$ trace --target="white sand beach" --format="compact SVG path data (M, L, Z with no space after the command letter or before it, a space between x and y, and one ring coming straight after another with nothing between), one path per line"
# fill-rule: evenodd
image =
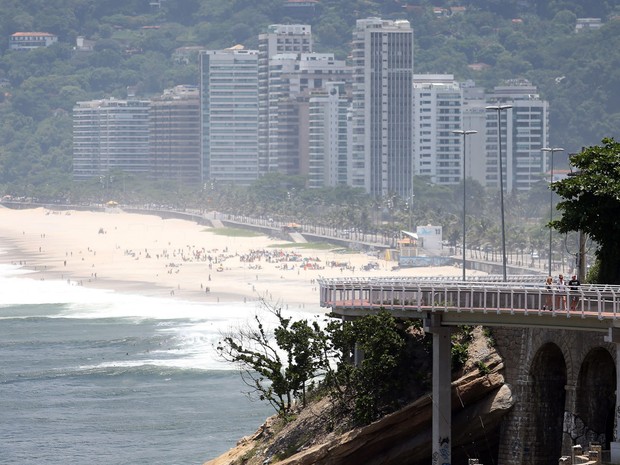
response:
M452 266L391 270L396 264L361 253L345 253L299 247L263 236L255 237L233 237L216 234L212 228L184 220L162 219L158 216L126 213L115 207L108 212L56 211L39 208L16 210L0 207L0 247L6 251L0 258L0 262L17 264L36 272L28 274L29 278L66 280L68 285L80 285L136 294L206 302L249 301L263 298L283 306L316 311L319 307L319 292L316 278L327 277L460 275L461 269ZM370 262L377 262L379 268L366 271L361 268ZM329 266L334 261L339 266Z

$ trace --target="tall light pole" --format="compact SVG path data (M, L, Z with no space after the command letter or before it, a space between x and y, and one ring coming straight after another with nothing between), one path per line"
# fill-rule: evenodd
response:
M550 180L549 184L550 196L550 224L553 219L553 191L551 188L551 184L553 183L554 169L554 158L553 156L555 152L564 151L564 148L556 147L545 147L541 149L544 152L550 152ZM549 246L548 269L548 275L551 276L552 274L552 229L550 225L549 230Z
M411 157L410 172L409 174L411 182L410 184L409 201L409 219L408 228L411 233L413 224L413 200L415 196L414 193L414 184L415 164L414 157Z
M477 133L477 130L453 130L452 133L463 135L463 156L462 160L463 172L463 202L462 221L463 225L462 238L462 278L464 282L466 279L466 253L465 249L466 233L466 136Z
M503 173L502 149L501 126L501 111L511 109L513 105L493 105L485 107L488 110L492 110L497 112L498 145L499 167L500 194L501 226L502 254L503 281L507 282L506 262L507 258L506 253L505 228L504 200Z

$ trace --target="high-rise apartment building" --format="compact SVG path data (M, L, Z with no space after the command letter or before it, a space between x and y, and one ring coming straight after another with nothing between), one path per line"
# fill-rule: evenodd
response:
M350 80L351 72L343 60L336 60L333 54L304 53L300 54L277 54L269 61L269 119L268 132L269 164L270 170L289 175L305 175L308 158L307 141L308 128L307 123L308 99L313 90L324 89L327 83L335 81L340 82Z
M269 125L270 121L269 102L270 91L269 86L269 62L277 54L298 54L312 52L312 44L311 25L295 24L288 25L276 24L269 26L267 33L259 34L258 41L258 86L259 104L258 153L260 175L278 168L270 166L269 147Z
M404 20L392 21L375 18L357 20L353 35L352 51L353 71L353 90L351 183L355 187L361 187L374 196L383 197L393 193L405 198L409 196L412 184L413 162L413 32L409 22Z
M452 132L463 128L462 111L462 92L459 83L455 81L452 75L429 75L414 75L414 125L415 129L414 148L414 175L428 176L433 183L442 185L457 184L461 182L463 165L462 136Z
M548 125L549 113L548 102L541 99L535 86L524 80L517 80L498 87L486 97L490 105L511 105L512 108L500 112L504 187L507 192L529 190L531 186L542 179L547 168L547 159L541 149L548 146ZM498 117L496 111L489 111L487 115L486 146L486 186L499 187L499 156Z
M309 101L309 113L308 120L309 136L308 147L309 151L307 175L309 188L333 187L348 184L349 167L350 127L349 115L350 111L350 86L344 82L330 82L325 84L325 88L312 92Z
M86 179L95 177L106 176L117 171L147 176L151 168L151 158L149 152L149 118L150 102L141 100L120 100L111 98L100 100L77 102L73 110L73 171L75 179Z
M543 173L548 167L548 161L541 149L548 144L548 103L540 98L536 88L527 81L522 80L509 82L505 85L496 87L489 95L471 81L457 83L451 75L414 75L414 113L415 137L414 146L415 174L426 176L435 184L457 184L462 182L463 167L468 178L473 178L486 187L499 188L498 112L485 109L490 105L508 105L512 108L501 111L502 166L504 173L504 187L507 192L515 190L527 190L541 180ZM474 130L478 132L467 137L467 154L463 153L463 136L451 132L455 130Z
M219 51L205 51L201 53L201 91L203 179L245 185L251 184L258 176L258 123L259 117L258 104L258 51L233 48Z
M485 187L486 183L486 153L485 148L486 120L488 111L486 109L487 103L485 90L481 87L477 87L473 81L470 80L460 83L463 97L462 116L462 130L474 130L478 133L467 136L466 146L465 167L467 178L471 178L478 182Z
M200 105L199 92L197 86L188 86L184 85L165 90L163 95L151 101L149 145L152 160L151 167L151 176L157 179L181 183L199 184L202 179L202 168L200 138Z

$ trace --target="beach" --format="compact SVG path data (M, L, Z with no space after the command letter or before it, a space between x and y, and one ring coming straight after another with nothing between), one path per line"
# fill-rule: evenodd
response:
M460 269L453 266L392 270L397 263L361 253L343 253L341 247L328 250L296 246L292 243L263 236L248 237L225 235L213 228L187 220L163 219L155 215L126 213L119 208L111 208L104 212L96 212L37 208L16 210L0 207L0 234L5 252L1 261L18 265L33 271L28 278L64 280L68 284L149 296L205 302L245 302L263 299L282 306L317 311L319 302L318 278L334 277L460 275ZM376 264L372 270L362 269L370 263Z

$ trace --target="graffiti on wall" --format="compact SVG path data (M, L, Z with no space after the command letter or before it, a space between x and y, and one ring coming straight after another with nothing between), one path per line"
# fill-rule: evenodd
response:
M605 444L606 440L606 436L604 432L597 432L589 428L580 417L569 412L565 412L564 417L564 429L563 433L569 436L573 445L587 445L591 443L596 443ZM618 412L616 412L616 419L618 415Z
M438 451L433 453L432 460L432 465L451 465L451 460L450 441L449 437L440 437L439 440L439 446Z

